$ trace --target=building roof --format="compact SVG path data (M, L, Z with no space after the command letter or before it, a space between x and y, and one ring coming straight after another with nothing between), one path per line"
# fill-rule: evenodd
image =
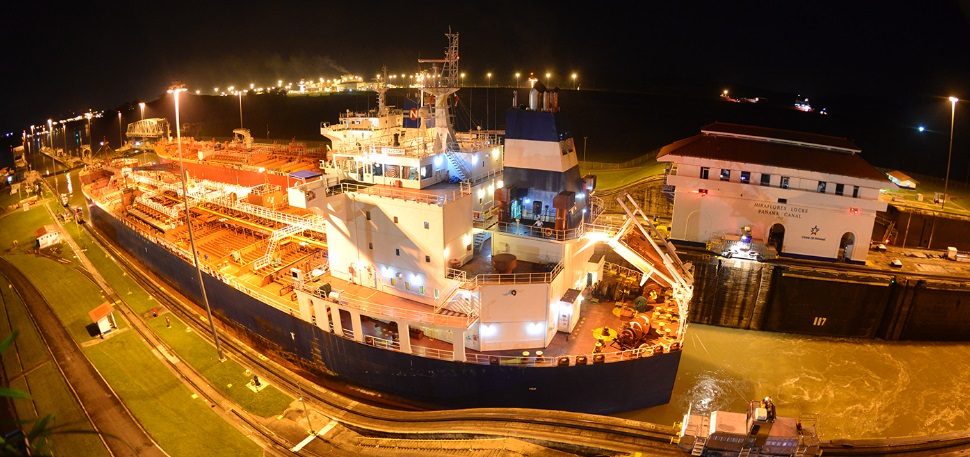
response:
M41 227L36 230L35 235L38 239L39 238L47 234L58 234L57 226L50 224Z
M701 129L702 133L724 136L753 139L764 141L797 144L802 146L822 149L839 150L849 153L859 153L861 149L850 141L844 138L794 131L746 125L715 122Z
M857 154L860 150L845 139L773 129L721 123L716 123L702 129L702 134L675 142L662 148L658 156L659 161L676 161L675 157L691 157L701 159L743 163L793 169L888 182L886 175L876 169ZM666 156L671 156L666 160L659 160Z
M899 182L907 181L911 181L915 183L919 183L915 179L898 170L894 170L887 173L890 178L894 179Z
M96 323L103 318L108 315L113 311L113 307L110 303L106 301L88 313L91 319L91 321Z

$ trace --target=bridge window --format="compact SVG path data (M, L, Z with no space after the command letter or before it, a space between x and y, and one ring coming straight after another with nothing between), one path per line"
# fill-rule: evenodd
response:
M762 173L761 176L760 184L763 186L769 186L770 184L771 175L770 174Z
M720 180L723 181L729 181L730 179L731 171L728 169L721 169L720 174Z
M750 183L750 172L744 171L742 171L740 175L740 182L745 184Z
M817 190L818 193L825 193L826 191L827 183L823 181L819 181L818 183Z
M707 167L701 167L700 172L700 178L703 179L709 179L709 173L710 169Z
M789 182L790 178L786 176L782 176L780 182L780 187L784 189L788 189L789 187Z
M859 194L859 188L858 186L854 186L852 198L858 198Z
M836 184L835 190L835 194L840 196L844 194L844 184Z

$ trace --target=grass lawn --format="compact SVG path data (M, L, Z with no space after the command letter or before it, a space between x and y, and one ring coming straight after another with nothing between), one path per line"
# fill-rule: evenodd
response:
M32 394L32 399L18 399L13 402L20 420L32 421L39 416L53 415L54 419L50 425L54 432L50 437L54 453L64 455L103 456L109 453L96 435L67 433L71 430L94 431L92 427L56 366L28 315L21 299L9 286L8 280L0 275L0 297L4 309L0 314L0 338L5 338L16 328L18 335L3 357L4 370L11 381L10 387Z
M219 362L215 348L193 331L187 332L185 323L170 314L165 314L171 321L171 328L166 327L164 316L149 319L148 323L153 329L160 336L188 363L203 375L208 381L247 411L259 416L266 417L279 414L284 411L293 399L273 386L266 387L257 393L248 388L247 384L252 381L252 374L246 372L245 368L231 359L224 362Z
M52 223L49 214L42 206L34 205L29 211L16 210L9 212L5 212L0 222L4 230L0 230L0 251L7 252L12 249L14 240L17 240L17 250L22 250L33 249L36 245L36 238L35 234L36 230L46 224Z
M118 266L117 261L106 253L103 249L92 241L86 232L82 232L82 237L79 243L87 250L84 254L104 279L122 298L127 305L135 312L142 315L158 305L158 303Z
M152 434L169 455L244 456L262 456L262 450L253 442L214 413L208 404L200 398L192 398L194 394L164 367L162 362L156 358L135 332L123 332L83 350L139 420Z
M92 334L89 326L93 326L88 313L107 299L98 286L93 283L85 276L75 270L72 265L63 264L44 257L29 255L8 255L7 259L25 274L45 297L66 329L79 344L96 338L96 334ZM127 324L121 319L117 319L118 328L124 328Z
M27 376L27 382L30 387L34 403L41 416L49 414L54 415L52 438L54 454L78 456L102 456L110 455L98 436L88 433L70 433L74 431L95 431L91 425L60 372L53 363L47 363L30 372Z

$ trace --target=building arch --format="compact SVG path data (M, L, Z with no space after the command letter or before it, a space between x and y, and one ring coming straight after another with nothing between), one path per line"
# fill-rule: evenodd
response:
M780 254L783 252L785 232L786 231L785 226L781 223L775 223L768 229L767 245L770 247L774 247L777 253Z
M694 211L688 215L685 226L685 231L684 236L685 240L695 242L706 242L710 241L712 234L712 226L710 216L700 211Z
M840 242L838 256L841 261L847 261L852 259L852 256L856 239L856 236L851 232L847 232L842 235Z

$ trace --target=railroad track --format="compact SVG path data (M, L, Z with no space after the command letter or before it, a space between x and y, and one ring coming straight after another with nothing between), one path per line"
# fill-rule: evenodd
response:
M674 428L618 418L578 413L525 409L493 408L480 409L411 411L403 410L404 404L391 407L377 405L378 401L361 393L351 396L353 391L327 383L327 388L305 381L299 385L289 369L263 356L237 340L225 337L222 331L220 341L225 352L260 373L260 377L294 395L300 390L313 408L325 416L361 434L419 440L510 437L535 442L545 446L584 454L595 453L631 454L641 452L651 455L684 455L670 440L676 436ZM103 238L95 231L88 228L88 232L107 250L139 285L149 291L157 301L190 325L202 336L211 342L211 334L201 312L186 298L174 295L171 286L142 269L112 242ZM257 431L265 435L266 431L256 427ZM279 438L267 436L271 441Z

